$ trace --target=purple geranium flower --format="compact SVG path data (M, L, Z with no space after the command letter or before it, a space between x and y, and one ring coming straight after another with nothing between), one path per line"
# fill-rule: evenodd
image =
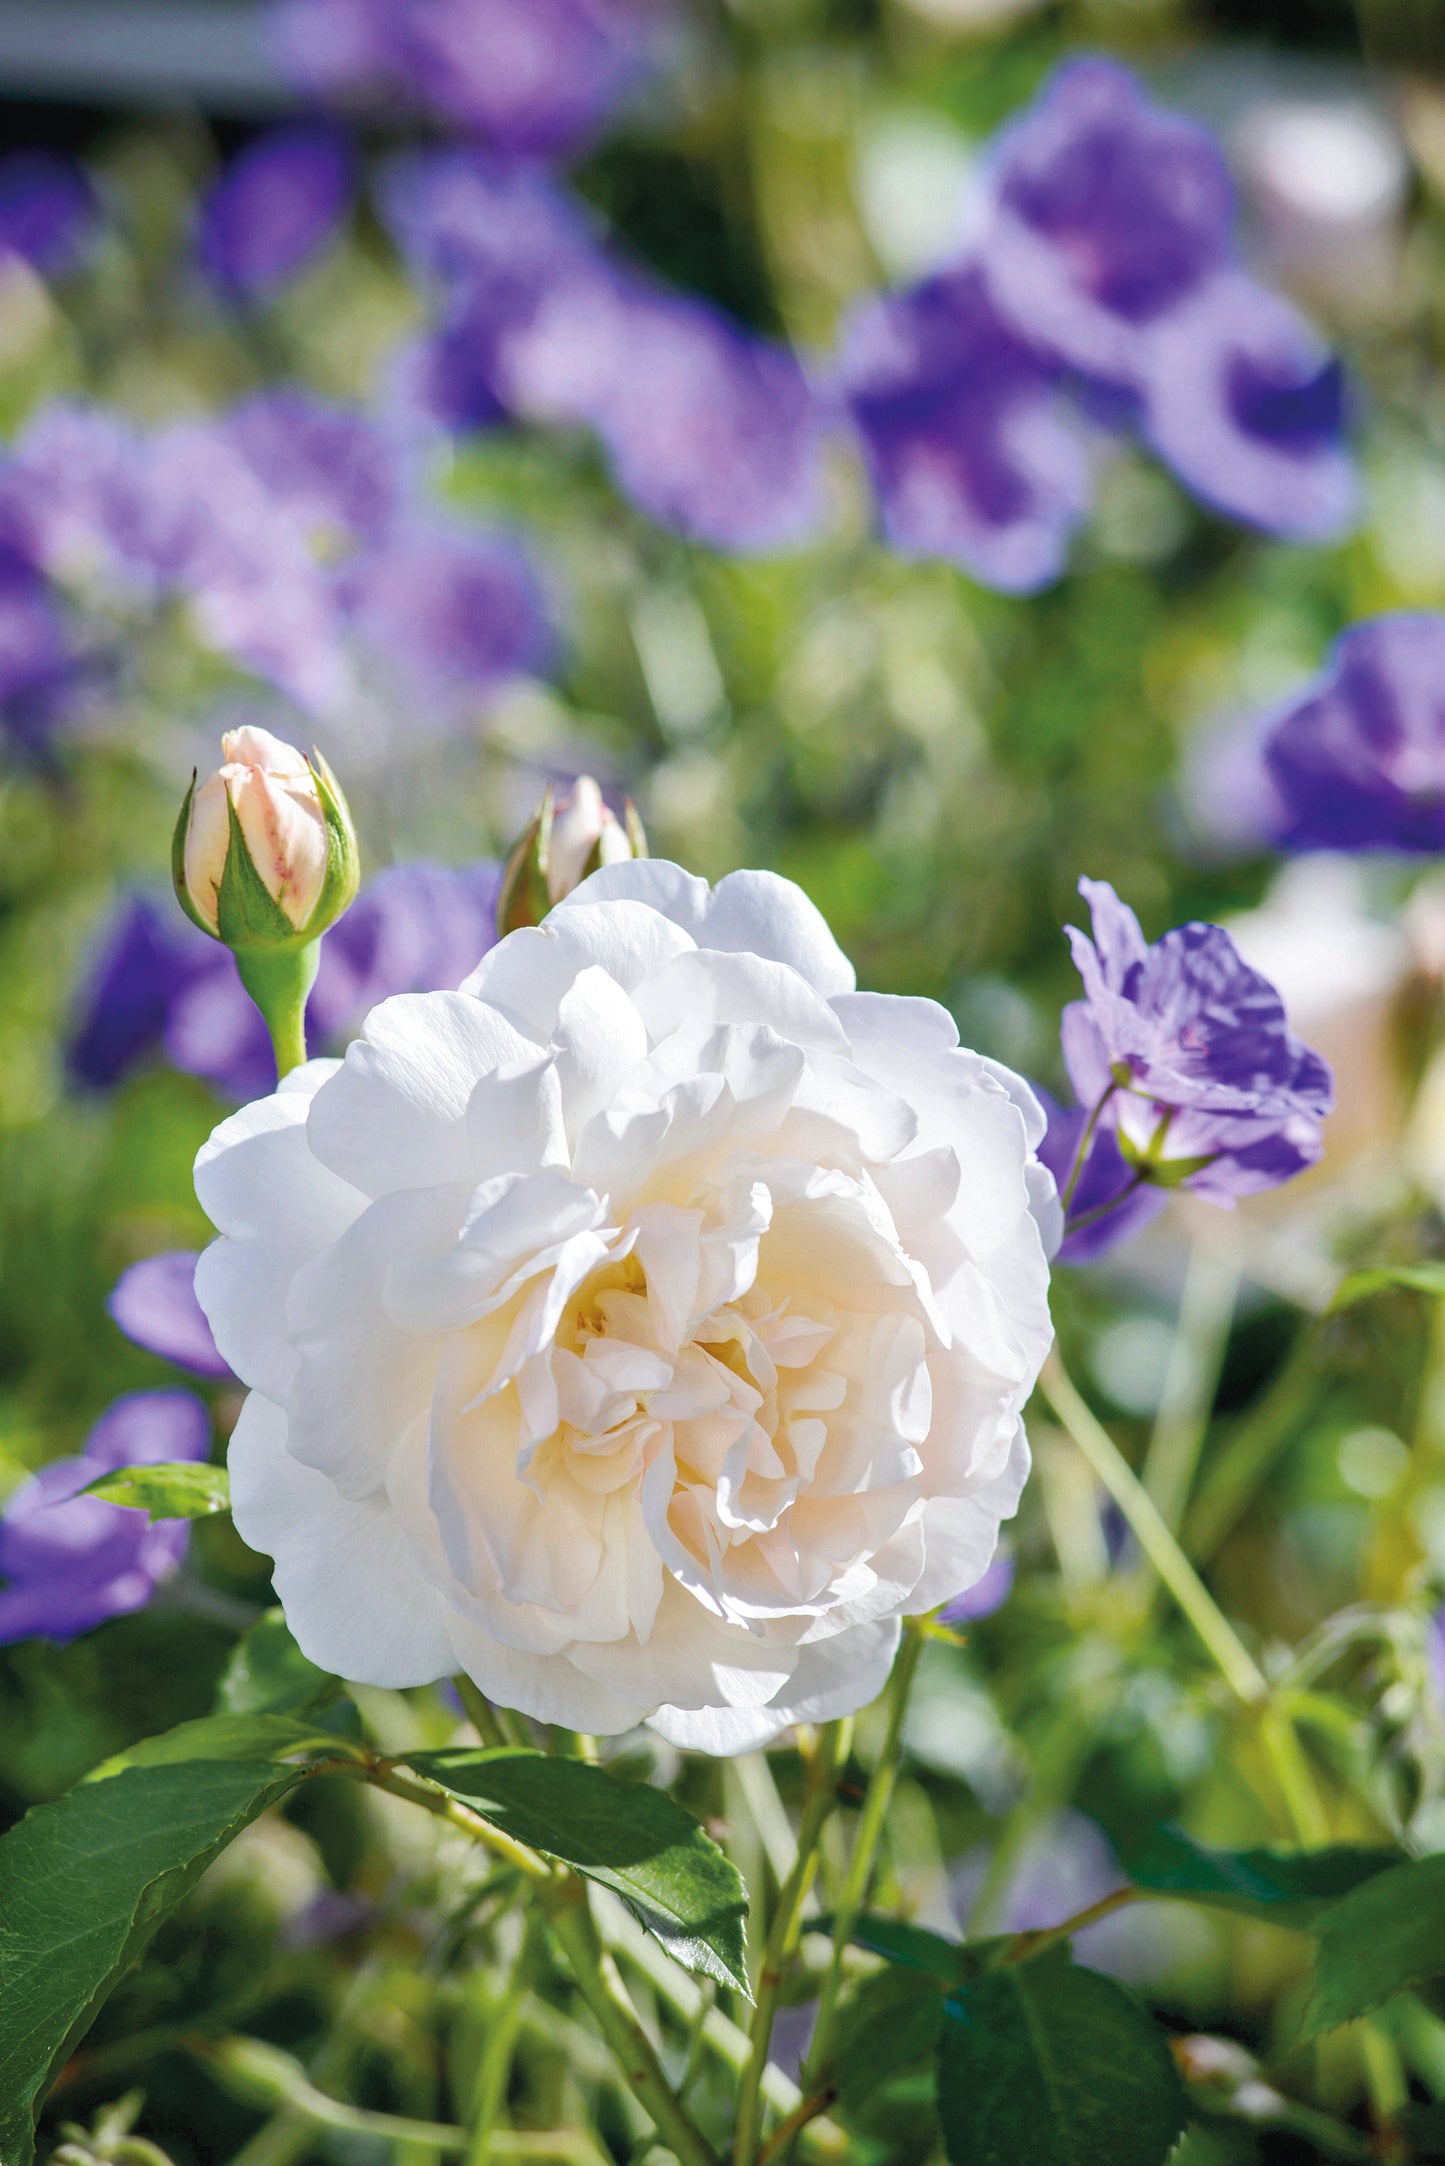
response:
M195 1375L211 1379L229 1379L233 1373L219 1352L194 1290L196 1251L169 1251L150 1256L127 1268L107 1299L107 1310L122 1332L135 1343Z
M93 1088L110 1088L159 1051L172 1065L211 1083L228 1098L249 1099L274 1088L274 1060L265 1026L239 981L232 953L188 923L174 908L137 895L122 903L81 998L79 1023L69 1051L72 1074ZM308 1038L314 1052L338 1049L376 1002L401 992L456 989L495 940L496 866L485 864L456 870L422 864L393 867L369 881L354 905L323 938L319 968L307 1011Z
M1341 365L1292 305L1235 272L1221 276L1152 329L1143 351L1144 434L1156 452L1197 495L1229 516L1282 536L1316 540L1336 535L1351 522L1357 490L1346 438L1346 393Z
M648 67L651 32L643 11L624 0L412 0L404 8L391 0L283 0L273 13L282 58L307 88L322 95L365 93L394 98L398 92L412 104L507 151L547 156L567 155L584 144Z
M150 1522L145 1512L77 1494L102 1474L132 1465L205 1460L209 1451L210 1423L203 1403L187 1390L141 1392L116 1400L92 1430L82 1455L51 1463L12 1494L0 1523L0 1645L35 1636L65 1643L111 1617L139 1609L184 1556L190 1530L184 1521Z
M224 418L224 433L266 490L326 552L338 539L351 546L381 538L396 515L404 479L395 448L371 419L358 409L330 401L296 385L278 385L254 394L235 405Z
M18 256L47 279L61 276L74 266L94 225L96 204L90 185L72 160L46 149L15 150L0 158L0 255Z
M1265 761L1276 798L1276 840L1293 849L1386 849L1434 855L1445 849L1445 614L1394 613L1353 627L1339 640L1325 674L1273 721L1265 741Z
M1169 315L1226 265L1234 212L1232 185L1218 146L1204 128L1149 103L1134 75L1114 63L1088 57L1060 68L1033 107L1001 134L994 149L983 243L989 285L997 303L1024 334L1079 369L1126 383L1134 379L1141 333Z
M16 749L32 754L42 753L53 732L82 701L99 669L74 649L67 626L48 581L27 554L0 541L0 732Z
M355 158L348 140L334 126L303 122L275 128L258 137L232 163L204 198L199 215L197 247L202 262L220 289L246 300L264 299L282 288L326 248L348 213L355 187Z
M1030 591L1056 576L1089 497L1089 471L1081 435L1059 409L1057 368L1009 329L990 302L981 271L974 266L931 279L916 289L865 304L845 328L838 384L859 434L889 542L906 554L944 556L987 584L1009 591Z
M418 517L409 518L349 567L339 589L350 627L383 672L397 678L400 689L422 699L415 721L445 724L454 713L458 697L494 692L513 677L544 671L552 657L553 639L540 580L521 547L510 537L448 520Z
M1064 1058L1080 1104L1097 1128L1108 1126L1138 1185L1187 1186L1222 1204L1278 1184L1319 1159L1321 1123L1333 1105L1329 1068L1289 1031L1277 990L1246 965L1222 928L1191 922L1146 945L1137 920L1108 884L1084 879L1079 888L1091 906L1094 938L1067 929L1087 998L1064 1010Z

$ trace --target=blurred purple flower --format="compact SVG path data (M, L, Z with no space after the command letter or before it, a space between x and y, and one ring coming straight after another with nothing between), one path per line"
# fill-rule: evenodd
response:
M1056 576L1089 499L1089 473L1082 437L1060 410L1057 368L1009 329L990 302L981 271L976 266L939 276L912 290L863 304L845 328L838 374L840 388L858 430L889 542L906 554L944 556L992 587L1029 592Z
M0 732L15 750L41 755L54 731L80 705L99 673L96 665L76 651L49 584L32 560L19 550L0 542Z
M999 136L993 150L982 248L990 288L999 307L1026 336L1080 370L1128 383L1134 380L1142 332L1169 316L1227 263L1234 212L1232 187L1219 147L1203 127L1152 104L1131 72L1109 61L1085 57L1059 69L1034 105Z
M1065 1236L1054 1257L1057 1262L1083 1265L1140 1230L1164 1208L1168 1196L1164 1188L1141 1184L1120 1150L1114 1128L1101 1120L1086 1137L1090 1117L1084 1107L1062 1108L1045 1091L1035 1090L1047 1113L1048 1127L1038 1155L1055 1180L1061 1200L1065 1198ZM1086 1152L1081 1166L1078 1161L1081 1149Z
M1123 1886L1126 1878L1106 1837L1095 1823L1074 1810L1061 1810L1035 1827L1023 1843L990 1930L1014 1933L1053 1927ZM1146 1914L1155 1906L1140 1905L1101 1920L1080 1932L1073 1941L1079 1959L1091 1967L1122 1979L1142 1982L1168 1966L1172 1939L1169 1923ZM958 1915L969 1915L990 1865L987 1848L979 1846L966 1853L949 1875Z
M1434 855L1445 849L1445 614L1394 613L1354 626L1339 639L1325 673L1268 726L1264 757L1278 803L1275 839L1287 849L1381 849Z
M408 0L281 0L272 15L282 58L308 91L327 96L367 93L392 100L398 92L415 106L460 129L477 132L500 150L563 157L581 147L649 66L650 26L643 11L626 0Z
M107 409L59 399L44 406L24 426L0 471L0 529L53 578L86 590L98 589L108 597L141 604L154 597L159 579L158 534L152 513L141 438L132 427Z
M667 291L609 258L589 220L546 173L475 152L457 150L399 160L383 184L383 209L399 247L417 273L440 290L441 328L403 361L401 401L448 429L485 427L505 416L591 428L600 439L620 488L658 522L724 550L770 550L803 540L819 517L822 429L818 404L802 369L788 349L745 333L708 305Z
M1094 940L1069 927L1068 934L1087 997L1065 1009L1062 1034L1066 1065L1080 1105L1111 1130L1136 1182L1192 1189L1221 1204L1277 1185L1320 1158L1321 1124L1334 1102L1328 1066L1289 1031L1280 997L1269 981L1246 965L1222 928L1191 922L1146 945L1136 918L1106 882L1079 882L1092 911Z
M70 1067L79 1082L108 1089L158 1051L173 1065L212 1084L225 1096L245 1100L273 1089L276 1075L267 1032L237 976L233 955L168 907L135 895L121 905L79 1003L79 1023L70 1048ZM338 1048L376 1002L400 992L456 989L495 940L496 866L483 864L457 870L419 864L393 867L370 880L350 910L323 938L319 970L307 1010L308 1037L314 1052Z
M1346 394L1341 365L1292 305L1235 272L1220 277L1154 327L1146 343L1143 432L1155 451L1199 497L1230 517L1283 536L1314 540L1334 536L1349 525L1356 507L1356 483L1346 440Z
M187 1390L133 1393L114 1402L93 1429L81 1456L52 1462L11 1495L0 1523L0 1624L0 1645L35 1636L65 1643L110 1618L141 1608L184 1556L190 1529L185 1521L150 1522L144 1511L77 1494L101 1475L129 1465L205 1460L209 1451L210 1421L203 1403Z
M552 659L553 639L541 583L522 549L508 537L436 518L411 517L344 571L339 590L350 626L384 673L394 675L401 690L420 694L423 703L413 714L418 726L446 724L458 695L490 693L514 677L542 672Z
M1000 1551L975 1584L948 1603L939 1613L938 1622L953 1626L979 1621L993 1615L1005 1602L1012 1590L1015 1574L1013 1558L1007 1551Z
M296 385L277 385L242 400L225 415L224 432L267 492L326 550L338 539L353 545L381 538L396 514L404 482L396 449L368 416L357 409L330 402Z
M20 257L46 279L62 276L74 266L95 223L96 203L91 186L71 159L46 149L14 150L0 158L0 254Z
M107 1310L122 1332L133 1342L197 1376L212 1379L231 1379L232 1371L219 1352L195 1294L194 1282L197 1253L188 1251L167 1251L140 1260L124 1272L107 1300Z
M263 300L284 287L331 242L348 213L356 184L355 156L347 139L338 129L325 124L298 123L270 129L245 147L209 191L200 208L197 236L199 258L219 288L244 300Z

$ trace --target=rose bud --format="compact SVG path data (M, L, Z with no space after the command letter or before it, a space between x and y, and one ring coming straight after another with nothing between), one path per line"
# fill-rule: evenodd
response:
M616 818L592 776L578 776L570 796L557 805L549 784L537 812L508 858L498 898L497 921L499 935L538 924L552 907L603 866L649 855L645 832L631 799L626 802L623 822Z
M282 1074L305 1058L302 1017L319 956L319 937L350 906L359 885L359 860L351 818L339 785L319 753L310 759L261 728L246 726L223 736L224 765L200 785L194 774L172 840L172 871L178 899L192 921L233 950L243 983L268 1021Z

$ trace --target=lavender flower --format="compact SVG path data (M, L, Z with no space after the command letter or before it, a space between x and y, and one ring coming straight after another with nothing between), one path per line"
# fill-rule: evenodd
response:
M328 400L296 385L277 385L252 395L231 408L222 423L224 434L270 497L296 520L326 557L381 538L396 516L402 499L404 475L397 451L366 413Z
M80 1020L70 1048L70 1067L77 1080L99 1090L112 1087L148 1058L161 1054L174 1066L208 1081L228 1098L249 1099L274 1087L274 1061L264 1024L239 982L233 956L167 906L136 895L122 904L80 999ZM314 1051L338 1048L375 1003L398 992L455 989L493 943L498 868L487 863L458 870L421 864L392 867L368 883L349 912L323 937L319 969L307 1010L308 1039Z
M269 298L297 276L332 240L348 213L355 186L355 159L347 139L338 130L325 124L303 123L273 128L256 139L235 159L205 197L200 210L197 239L199 257L218 287L237 298L253 301Z
M1355 478L1345 438L1346 404L1342 366L1291 304L1234 272L1220 277L1154 327L1144 346L1144 434L1157 453L1197 495L1231 517L1283 536L1312 540L1334 536L1349 524L1356 506Z
M130 1340L196 1376L215 1380L231 1378L232 1370L219 1353L193 1287L198 1254L189 1251L168 1251L148 1257L127 1268L105 1304L112 1318Z
M1125 383L1133 381L1141 333L1173 313L1226 265L1233 221L1233 194L1227 170L1213 137L1191 121L1150 104L1132 73L1112 63L1088 57L1059 69L1034 107L1001 134L993 151L982 250L993 299L1024 335L1079 369Z
M506 151L547 156L566 156L583 145L647 68L650 38L643 12L625 0L415 0L404 8L389 0L284 0L272 13L282 59L307 89L326 96L368 93L393 99L398 92L415 106Z
M55 728L78 706L96 673L75 648L50 586L32 560L21 551L0 541L0 731L16 750L35 755L43 752Z
M96 202L88 181L71 159L46 150L17 150L0 157L0 255L18 256L45 279L62 276L75 265L95 223Z
M1266 735L1264 756L1276 800L1276 840L1291 849L1384 849L1436 855L1445 847L1445 614L1393 613L1353 627L1338 641L1325 673L1274 720Z
M100 1475L131 1465L206 1459L211 1430L205 1406L187 1390L134 1393L115 1402L95 1425L80 1456L51 1462L10 1497L0 1525L0 1645L35 1636L65 1643L110 1618L141 1608L184 1556L190 1530L184 1521L149 1522L145 1512L77 1494Z
M1328 1066L1289 1031L1278 992L1244 963L1221 927L1189 923L1148 946L1136 919L1107 883L1083 880L1079 889L1091 905L1094 938L1067 929L1086 997L1063 1013L1063 1047L1070 1078L1086 1116L1080 1148L1106 1127L1131 1171L1130 1183L1095 1208L1102 1219L1144 1185L1187 1187L1221 1204L1277 1185L1319 1159L1321 1123L1333 1104ZM1063 1183L1067 1228L1083 1232L1086 1214L1077 1207L1083 1169ZM1092 1178L1103 1186L1113 1169L1090 1154Z
M1088 505L1089 475L1081 437L1059 410L1057 369L1007 327L991 304L981 271L974 267L937 277L911 291L864 304L845 329L838 373L839 386L857 429L890 543L905 554L943 556L991 586L1029 592L1058 575L1070 537Z

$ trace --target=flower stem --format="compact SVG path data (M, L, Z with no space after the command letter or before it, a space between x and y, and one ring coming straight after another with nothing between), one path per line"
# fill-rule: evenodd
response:
M733 2151L733 2166L754 2166L761 2120L761 2088L780 1991L797 1945L804 1903L816 1873L821 1832L836 1804L836 1775L850 1738L851 1722L846 1719L823 1725L808 1761L805 1799L799 1828L797 1858L773 1910L759 1974L756 2003L750 2028L750 2055L741 2079Z
M504 1727L500 1715L470 1678L463 1673L458 1673L452 1681L467 1717L477 1731L484 1747L495 1749L509 1746L513 1741Z
M559 1873L541 1897L551 1930L566 1955L577 1984L617 2062L624 2079L682 2166L721 2166L718 2157L672 2089L654 2049L641 2028L614 1961L602 1945L588 1907L584 1884L572 1873Z
M234 951L240 980L266 1022L275 1052L278 1082L306 1061L305 1007L319 964L320 940L274 948L239 948Z
M1259 1706L1269 1695L1267 1681L1191 1565L1152 1499L1075 1387L1055 1352L1046 1362L1038 1384L1044 1398L1120 1508L1146 1556L1207 1649L1236 1696L1246 1705Z
M1119 1086L1116 1080L1111 1080L1089 1113L1076 1153L1069 1177L1060 1199L1062 1209L1067 1214L1068 1208L1081 1177L1091 1142L1103 1113Z
M832 1954L820 1995L818 2017L801 2080L805 2092L813 2088L828 2065L845 1958L866 1897L901 1758L906 1711L925 1638L920 1620L908 1620L889 1684L887 1722L883 1743L870 1777L846 1874L835 1910Z
M473 2091L466 2166L485 2166L497 2156L496 2125L505 2105L517 2037L520 2029L527 1981L537 1956L538 1924L535 1913L527 1917L521 1945L489 2024Z

